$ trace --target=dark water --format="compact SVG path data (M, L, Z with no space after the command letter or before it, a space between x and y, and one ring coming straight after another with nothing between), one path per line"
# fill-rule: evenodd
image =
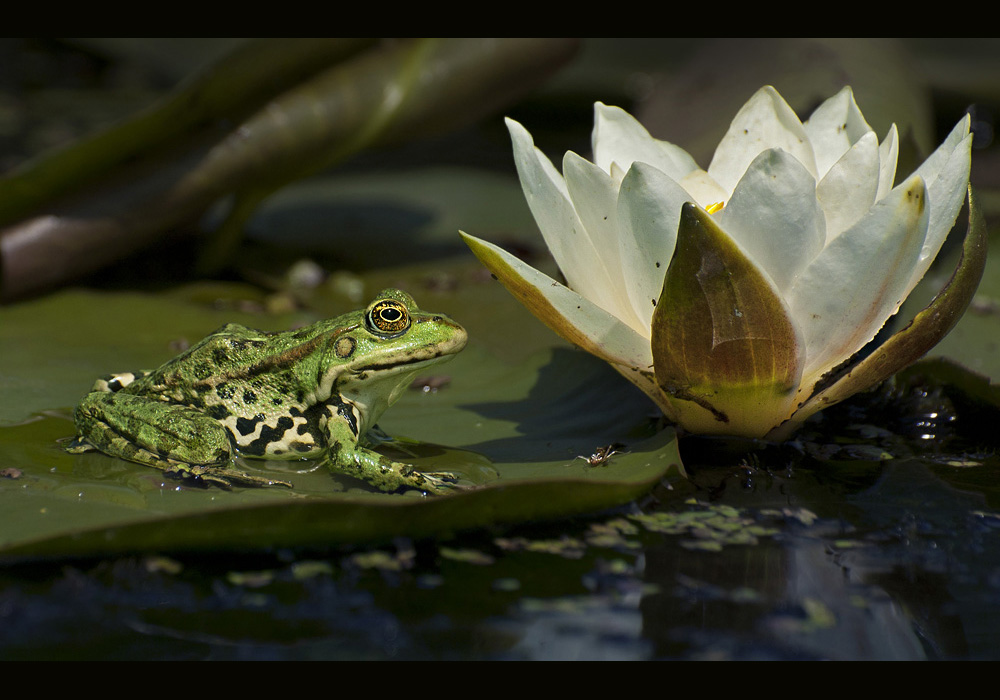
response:
M472 533L448 542L398 542L380 549L337 552L276 552L243 556L155 557L23 566L0 572L0 656L5 659L676 659L850 659L995 658L1000 656L1000 516L977 493L957 490L925 463L910 460L889 466L853 465L832 476L801 468L779 476L751 466L733 470L729 482L716 496L682 483L656 494L663 500L598 518L491 533ZM800 503L824 491L830 496L823 508L811 509Z

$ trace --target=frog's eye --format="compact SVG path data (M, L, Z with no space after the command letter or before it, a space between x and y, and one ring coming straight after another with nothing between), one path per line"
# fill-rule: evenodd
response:
M384 337L390 337L403 333L409 328L411 320L406 306L399 302L391 299L386 299L377 302L372 306L367 319L369 328L375 333Z

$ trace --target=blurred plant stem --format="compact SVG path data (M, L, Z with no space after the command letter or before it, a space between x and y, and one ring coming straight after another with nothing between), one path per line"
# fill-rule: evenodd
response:
M178 88L170 97L122 124L25 165L0 183L0 300L9 301L51 289L141 249L172 229L195 220L220 198L236 195L229 218L203 250L198 271L207 273L223 267L239 241L243 225L260 202L285 184L341 161L363 149L434 135L472 122L509 103L536 86L575 52L575 40L505 39L414 39L410 40L268 40L251 42Z

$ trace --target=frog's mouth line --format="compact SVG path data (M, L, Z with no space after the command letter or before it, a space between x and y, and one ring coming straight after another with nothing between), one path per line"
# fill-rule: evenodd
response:
M397 362L382 364L370 365L352 370L353 373L372 372L392 373L395 371L403 371L419 365L430 365L451 358L452 354L438 355L427 358L416 358L403 362Z
M375 372L385 376L410 371L420 366L433 364L451 359L467 345L467 336L462 332L446 342L436 345L437 352L429 356L422 356L422 351L426 352L427 348L415 350L412 356L403 361L397 360L389 362L349 368L351 373L358 374L365 372ZM459 326L457 330L462 330Z

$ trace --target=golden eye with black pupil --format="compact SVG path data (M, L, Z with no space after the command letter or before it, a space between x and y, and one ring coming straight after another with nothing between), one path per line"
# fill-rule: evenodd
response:
M406 306L394 300L386 299L375 303L368 315L368 323L371 330L376 333L387 337L400 334L408 329L410 325L410 317Z

